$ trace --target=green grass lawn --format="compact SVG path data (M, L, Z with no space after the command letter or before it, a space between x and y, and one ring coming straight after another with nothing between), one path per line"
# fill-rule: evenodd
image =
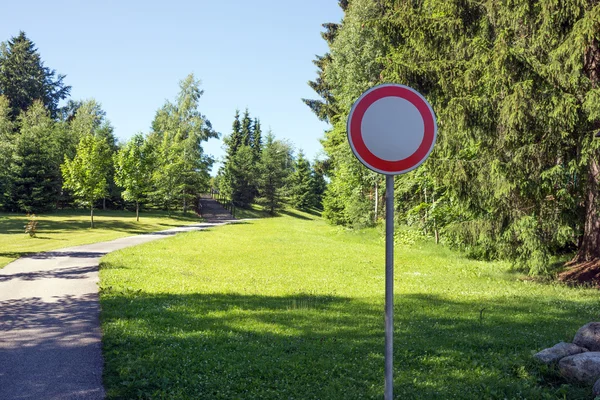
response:
M375 229L354 232L336 228L309 214L290 212L279 217L258 220L189 233L112 253L103 258L101 266L101 296L105 384L109 399L383 399L384 348L384 244L381 230ZM600 316L599 291L530 282L508 273L506 264L473 261L430 242L409 246L396 246L395 299L395 397L401 399L591 399L591 387L564 382L555 371L532 362L532 353L561 341L570 341L578 327Z
M91 230L89 211L70 210L40 215L36 218L38 220L37 237L33 238L26 234L24 227L28 220L24 214L14 214L0 213L0 268L23 255L43 251L110 240L131 235L163 230L200 221L194 214L173 214L171 218L164 212L149 212L140 214L140 221L136 222L134 212L97 210L94 212L95 228Z

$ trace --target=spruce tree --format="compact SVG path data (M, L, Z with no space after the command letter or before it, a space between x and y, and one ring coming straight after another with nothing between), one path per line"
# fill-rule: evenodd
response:
M54 123L41 101L35 101L28 110L20 114L18 122L19 134L15 136L15 145L10 170L11 178L11 198L18 210L26 212L39 212L55 208L61 187L60 164L56 143L54 139Z
M261 157L261 153L263 149L262 134L260 122L258 118L255 117L252 131L253 133L252 138L253 140L251 146L253 151L254 161L256 163L260 162Z
M289 173L289 168L292 150L291 145L275 139L274 135L269 131L266 137L266 142L263 150L261 154L260 167L258 181L258 191L259 195L257 202L267 209L269 213L273 214L278 209L282 207L285 181Z
M596 200L599 144L592 139L600 118L598 79L599 61L597 26L598 4L590 1L543 2L533 5L526 1L485 3L433 1L424 3L414 2L355 0L349 4L341 26L335 29L329 60L324 66L323 83L316 92L330 94L337 108L329 118L333 126L323 141L333 172L325 200L325 214L331 221L348 224L367 209L364 201L376 180L353 160L347 149L345 122L350 105L364 90L380 82L397 82L413 87L425 95L437 114L439 127L436 148L427 162L419 169L397 179L399 215L407 220L418 214L425 225L441 226L445 241L470 252L474 257L507 258L533 273L546 272L551 255L579 248L575 262L595 262L600 259L600 217Z
M14 124L10 117L10 109L8 99L0 94L0 209L8 210L11 202L12 190L12 183L13 177L10 171L14 152L15 142Z
M289 188L290 199L292 206L298 209L304 210L308 209L315 204L313 189L314 188L312 180L310 163L306 158L302 150L298 153L294 167L294 171L290 176Z
M240 123L238 109L236 112L232 128L233 132L225 141L227 148L225 162L219 179L221 192L226 197L230 199L239 207L246 207L250 205L258 194L257 187L257 179L259 172L259 163L260 151L254 147L254 140L253 123L247 108Z
M242 145L247 146L251 146L253 142L252 120L249 113L249 111L246 107L241 123L241 129Z
M58 74L44 65L34 43L28 38L24 32L20 32L17 37L13 37L0 45L0 94L8 98L11 110L11 119L16 120L20 113L32 106L35 100L40 100L49 111L51 118L56 118L59 111L59 101L68 97L71 88L63 83L65 76Z

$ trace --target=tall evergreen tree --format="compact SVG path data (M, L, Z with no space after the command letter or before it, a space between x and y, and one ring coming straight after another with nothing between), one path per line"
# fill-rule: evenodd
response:
M249 111L246 107L241 123L241 129L242 145L247 146L251 146L253 142L252 120Z
M300 151L297 156L294 168L294 172L290 175L289 190L291 204L296 208L301 210L308 209L315 204L310 162L307 160L302 151Z
M13 177L10 172L13 156L15 144L15 139L14 124L10 117L10 109L8 99L0 94L0 209L8 209L10 202L11 204L12 184Z
M256 127L252 120L248 109L246 109L240 123L239 116L239 111L236 110L233 126L233 133L224 141L227 147L225 163L219 175L220 189L221 193L232 200L237 206L244 207L249 206L258 194L257 181L259 174L259 166L261 149L253 146L261 143L260 123L258 126L258 143L254 142L255 138L254 131Z
M339 111L336 105L335 97L332 92L333 85L325 79L325 71L327 66L332 60L331 54L328 53L323 56L317 56L313 62L318 69L317 74L317 78L313 81L309 81L308 85L319 95L320 99L301 99L316 114L319 119L333 123L334 117L338 115ZM327 43L330 48L334 41L341 24L335 23L326 23L322 25L326 30L320 34ZM344 12L348 7L348 0L342 0L337 2Z
M258 118L255 118L252 130L253 134L252 135L252 141L251 145L255 162L256 163L260 162L261 157L261 153L263 149L262 134L260 122Z
M59 167L60 163L54 135L55 125L41 101L35 101L28 110L20 114L18 124L20 133L15 136L15 145L10 169L11 177L12 202L16 205L19 210L27 212L38 212L54 208L61 188L61 180Z
M333 170L325 201L325 214L331 221L348 223L367 208L352 206L353 199L364 198L371 178L347 156L344 124L350 104L365 89L380 82L391 81L413 86L427 97L438 117L438 143L430 158L420 169L397 179L402 217L420 214L435 225L442 223L446 240L480 257L506 257L533 273L545 271L550 255L578 247L576 262L597 262L600 258L600 218L596 199L598 142L594 142L592 133L598 129L600 97L597 82L599 60L597 24L600 6L593 1L540 2L533 5L528 1L479 3L456 1L415 2L355 0L351 2L331 44L331 58L321 76L338 109L331 120L333 127L323 142ZM451 217L441 222L441 210Z
M21 31L17 37L13 37L0 45L0 94L8 98L11 110L11 119L16 120L20 113L32 106L35 100L40 100L49 111L51 118L56 118L59 111L59 101L68 97L71 88L63 83L65 76L58 74L44 65L34 43Z
M234 121L232 125L232 132L230 136L226 140L228 149L227 150L227 157L232 157L243 143L243 139L242 135L241 128L240 114L237 108L234 117Z
M257 202L268 210L272 214L283 205L283 193L286 179L290 172L292 152L292 148L290 144L275 139L274 135L269 131L266 137L266 142L263 149L259 166L258 189L259 196Z

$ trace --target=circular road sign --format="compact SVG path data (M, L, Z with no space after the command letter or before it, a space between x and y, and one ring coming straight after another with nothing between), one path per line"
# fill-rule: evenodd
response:
M360 161L370 169L381 174L392 175L402 174L413 170L426 160L433 148L437 134L437 127L435 115L431 106L421 94L409 87L397 84L382 84L369 89L358 98L351 108L347 123L348 138L353 152Z

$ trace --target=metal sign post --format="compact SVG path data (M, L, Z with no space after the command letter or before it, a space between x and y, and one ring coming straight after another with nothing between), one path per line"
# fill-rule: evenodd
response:
M406 86L395 84L383 84L370 89L363 93L352 106L347 123L348 140L354 154L365 166L374 171L386 175L386 233L385 262L385 383L384 396L386 400L393 400L393 334L394 286L394 175L406 173L416 168L426 160L433 148L437 135L437 126L434 112L425 98L415 90Z
M385 253L386 266L385 267L385 393L385 399L392 399L393 395L393 327L394 291L394 175L386 175L386 237L385 244L386 248Z

